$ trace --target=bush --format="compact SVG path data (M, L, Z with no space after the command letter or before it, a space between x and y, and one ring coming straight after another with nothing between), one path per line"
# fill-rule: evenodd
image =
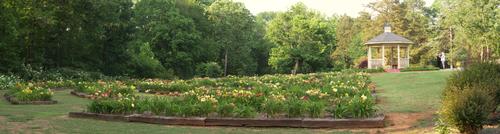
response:
M438 67L427 65L429 66L412 66L405 68L399 70L402 72L417 71L426 71L439 70L439 68Z
M439 112L441 122L436 128L442 131L446 131L448 130L447 126L456 128L463 133L476 133L481 129L488 114L495 111L496 107L499 103L500 97L500 65L492 63L475 63L464 70L453 74L448 80L443 95L442 106Z
M363 69L368 68L368 60L366 56L363 56L355 60L355 66L358 68Z
M222 76L223 72L223 71L219 65L215 62L208 62L210 63L205 63L201 64L196 67L196 72L197 76L202 77L218 77Z
M370 69L361 69L360 72L373 73L377 73L384 72L384 69L382 68L374 68Z
M104 79L108 78L104 75L98 72L91 72L77 69L67 68L57 68L59 69L55 69L49 70L43 73L42 80L58 80L69 79L73 80L90 81L102 79Z
M29 65L23 65L20 74L21 78L25 80L38 81L57 81L70 80L89 81L93 81L101 79L110 79L110 77L106 76L99 72L94 72L71 68L59 68L47 70L41 67L37 68L35 68L28 64Z
M21 79L19 77L11 75L10 76L6 75L0 75L0 90L5 90L13 88L16 84L17 83L21 82Z
M491 92L487 90L481 89L481 87L474 87L461 90L456 90L449 92L447 92L443 99L442 106L439 112L440 117L444 123L456 127L461 133L474 134L478 133L484 124L484 122L487 118L491 110L495 108L495 106L493 103L493 96L491 96Z
M496 94L495 98L497 105L500 101L500 64L490 63L477 63L471 65L463 71L453 74L448 81L447 84L446 90L451 90L455 89L457 90L461 90L468 87L482 87L487 90L492 90Z

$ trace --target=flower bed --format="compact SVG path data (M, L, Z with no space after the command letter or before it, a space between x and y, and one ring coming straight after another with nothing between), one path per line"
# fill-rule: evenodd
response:
M182 80L168 82L180 88L168 88L173 90L167 91L182 91L187 87L193 88L185 92L181 92L179 97L124 97L117 99L104 99L93 101L87 110L97 113L109 113L113 114L134 113L140 113L146 111L150 111L157 115L179 116L183 117L198 116L203 116L249 118L263 116L270 118L287 118L304 117L321 118L325 117L342 118L361 118L370 117L375 114L375 102L367 86L371 83L366 73L319 73L321 74L291 75L268 75L260 77L231 77L215 79L195 79L186 81ZM158 89L154 91L163 91L166 89Z
M113 114L122 115L143 114L173 118L186 118L201 117L206 118L205 123L216 125L224 120L237 120L231 122L236 122L240 119L245 120L242 125L250 125L249 120L270 120L278 122L282 120L300 119L298 126L287 124L288 127L302 127L303 118L308 118L305 123L312 119L325 119L329 120L348 119L365 119L380 116L375 107L375 100L369 88L371 83L367 74L359 72L337 72L333 73L319 73L295 75L267 75L259 77L236 77L232 76L216 79L200 78L189 80L180 80L163 82L146 81L137 86L143 90L147 87L146 92L178 93L172 96L135 96L131 94L112 97L102 97L91 102L87 108L87 112L99 114Z
M53 93L50 89L34 85L35 84L29 83L24 84L20 83L18 83L13 87L8 90L8 91L4 96L7 100L13 104L53 104L57 103L57 101L53 101L52 98Z
M61 80L57 81L46 81L42 83L39 84L42 85L45 87L55 90L73 89L76 87L76 83L72 80Z
M136 91L135 87L126 85L121 82L117 81L107 82L101 81L97 81L99 82L79 82L75 84L75 90L70 93L72 94L81 97L94 99L105 98L116 98L124 96L134 95Z

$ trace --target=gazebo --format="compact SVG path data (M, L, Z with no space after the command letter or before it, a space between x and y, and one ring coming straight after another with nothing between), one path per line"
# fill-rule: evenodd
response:
M401 36L395 34L391 32L391 28L388 24L384 24L384 33L377 36L365 43L368 47L368 68L376 68L393 69L397 69L409 67L409 45L414 43L413 42Z

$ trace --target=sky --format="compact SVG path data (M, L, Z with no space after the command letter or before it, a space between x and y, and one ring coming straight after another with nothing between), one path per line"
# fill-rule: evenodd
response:
M268 11L285 11L291 7L294 4L298 2L303 2L307 7L318 11L327 16L330 16L334 14L343 15L341 14L346 14L352 17L357 17L360 11L366 11L372 13L372 11L365 7L367 4L377 0L233 0L235 1L244 3L247 9L248 9L255 15L261 12ZM434 0L423 0L426 2L426 6L430 6Z

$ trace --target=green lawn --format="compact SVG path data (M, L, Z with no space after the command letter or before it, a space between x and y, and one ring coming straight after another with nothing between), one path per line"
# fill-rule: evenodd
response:
M67 133L104 133L111 134L116 133L118 134L127 133L212 133L216 134L223 133L272 133L276 134L283 133L350 133L352 132L332 129L313 129L291 128L249 128L227 127L201 127L179 126L171 126L150 124L138 123L112 122L87 119L82 119L68 118L67 113L73 111L82 111L89 100L80 98L70 95L68 90L64 91L57 91L54 97L59 103L55 105L11 105L3 99L0 99L0 133ZM447 76L452 73L449 71L434 71L430 72L383 73L373 74L372 80L377 84L377 89L381 91L377 94L384 99L380 107L386 112L420 112L428 110L435 110L438 106L442 88ZM6 91L0 91L2 95Z
M379 106L386 112L414 112L435 111L439 107L441 94L444 87L447 79L449 75L453 73L453 71L430 71L426 72L413 72L391 73L382 73L372 74L372 80L376 83L377 87L378 96L382 98L382 102Z

